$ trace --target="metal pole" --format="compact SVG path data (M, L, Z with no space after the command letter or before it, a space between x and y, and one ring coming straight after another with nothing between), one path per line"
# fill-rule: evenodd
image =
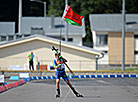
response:
M21 25L22 13L22 0L19 0L19 11L18 24L18 33L21 34Z
M44 2L44 17L46 17L46 2Z
M46 29L45 31L46 27L46 2L42 2L44 3L44 36L46 31Z
M98 69L98 58L96 56L96 72Z
M60 27L60 55L61 53L61 46L62 34L61 36L62 32L62 27ZM61 20L61 24L62 26L62 22Z
M125 0L123 0L122 11L122 71L126 70L125 69L125 24L126 20L125 15Z
M65 41L68 42L68 23L66 23L66 32ZM66 6L67 4L68 6L68 0L65 0L65 8Z

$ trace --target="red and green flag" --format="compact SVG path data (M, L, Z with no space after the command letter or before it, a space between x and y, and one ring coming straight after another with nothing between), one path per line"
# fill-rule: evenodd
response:
M84 17L85 16L81 16L73 12L72 8L70 6L66 5L66 7L64 11L63 17L63 21L65 21L70 24L78 26L82 26L82 20Z

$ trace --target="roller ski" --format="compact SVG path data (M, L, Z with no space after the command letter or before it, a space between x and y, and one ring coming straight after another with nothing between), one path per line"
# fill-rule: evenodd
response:
M73 87L72 90L76 97L83 97L83 95L79 94Z
M60 95L58 94L57 93L56 98L60 98Z
M60 89L57 89L57 91L56 98L60 98Z
M82 97L84 96L78 93L76 95L75 93L76 97Z

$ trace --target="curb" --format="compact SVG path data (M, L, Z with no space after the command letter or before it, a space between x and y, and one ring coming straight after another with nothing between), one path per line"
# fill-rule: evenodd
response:
M8 90L22 85L25 84L25 80L23 79L20 80L16 82L5 85L0 87L0 93L1 93Z

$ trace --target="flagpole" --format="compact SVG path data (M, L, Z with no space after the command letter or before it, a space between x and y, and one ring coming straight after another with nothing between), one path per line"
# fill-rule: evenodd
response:
M68 42L68 23L66 23L66 32L65 41ZM67 4L68 6L68 0L65 0L65 9Z
M62 38L61 34L62 32L62 28L60 28L60 56L61 54L61 42ZM61 20L61 24L62 26L62 22Z

